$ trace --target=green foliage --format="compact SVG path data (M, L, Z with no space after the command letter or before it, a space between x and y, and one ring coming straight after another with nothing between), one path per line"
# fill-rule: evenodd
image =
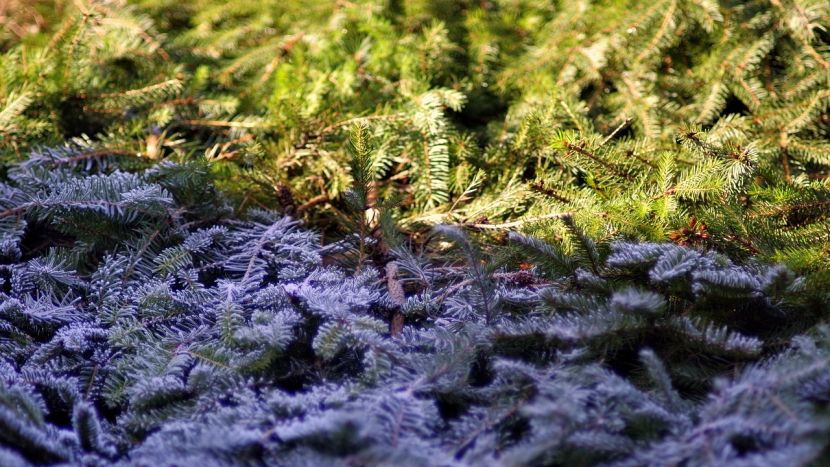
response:
M359 123L376 149L370 155L372 198L401 200L399 222L409 234L442 222L465 223L489 231L518 220L520 227L538 218L573 218L588 237L601 243L620 238L699 244L741 258L753 256L777 260L824 275L823 235L828 161L824 155L829 57L825 51L826 6L820 2L560 2L311 2L188 2L186 6L164 0L137 0L131 5L97 1L61 8L50 21L50 46L37 47L36 35L7 43L2 75L0 122L7 136L1 146L5 160L22 159L28 147L73 138L89 150L75 157L93 164L129 159L139 168L160 159L206 154L221 186L240 204L274 205L288 190L296 201L294 216L332 221L350 204L346 194L357 176L349 156L349 129ZM528 228L549 240L563 235L564 223Z
M5 2L0 11L0 465L458 465L527 466L822 465L827 463L828 331L830 276L830 160L828 156L829 5L819 0L588 1L462 0L260 1L81 0L73 2Z

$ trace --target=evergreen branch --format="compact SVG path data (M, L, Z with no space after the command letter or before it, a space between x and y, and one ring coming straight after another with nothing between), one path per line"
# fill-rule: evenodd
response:
M140 157L140 153L133 151L114 149L103 149L105 150L95 151L65 158L58 159L52 163L52 167L60 167L58 166L73 164L84 160L93 159L107 155L112 155L135 156Z
M668 29L675 11L677 5L675 0L672 0L659 30L647 47L637 56L635 60L640 61L644 59L653 50L654 50Z
M628 180L633 182L634 178L630 175L618 169L609 163L604 161L585 149L579 145L574 145L566 141L560 143L571 152L569 153L575 152L585 156L592 160L609 169L613 173Z
M98 20L99 24L111 24L125 27L137 32L165 61L170 62L171 58L162 47L160 43L151 37L145 29L134 23L118 18L105 17ZM95 8L101 8L101 5L95 4Z
M70 44L69 50L63 78L63 94L66 95L70 83L69 78L70 70L76 47L80 39L82 32L83 32L89 18L89 14L85 12L82 16L81 22Z
M237 128L260 129L273 128L272 124L260 122L228 121L206 120L184 120L179 123L184 125L199 126Z
M566 212L564 213L552 213L531 218L498 224L465 223L460 224L463 227L484 230L505 230L519 228L525 225L539 222L550 219L562 219L566 217L569 217L574 213Z
M470 271L473 277L473 282L478 288L482 298L482 302L485 319L485 325L490 325L491 321L495 318L491 304L491 296L492 292L490 284L488 283L490 278L483 269L477 254L468 240L462 231L453 226L441 224L434 227L437 232L450 238L460 245L466 257Z
M392 115L373 115L361 117L358 117L342 121L324 128L319 131L319 135L330 133L335 130L342 127L352 125L360 122L376 120L400 120L406 117L405 114L394 114Z
M173 87L173 88L180 87L182 83L179 79L172 79L170 80L141 88L114 93L110 93L95 95L84 95L83 97L91 99L108 99L120 97L131 97L150 93L162 89Z

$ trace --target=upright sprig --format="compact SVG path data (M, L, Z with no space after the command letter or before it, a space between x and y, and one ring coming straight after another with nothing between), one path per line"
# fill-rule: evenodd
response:
M346 192L345 200L352 216L349 223L358 238L356 271L359 273L367 254L366 249L366 244L370 231L372 223L377 221L371 211L370 201L373 179L373 172L370 157L371 148L369 141L369 127L365 122L355 123L351 131L349 145L351 155L349 161L353 181L352 188Z

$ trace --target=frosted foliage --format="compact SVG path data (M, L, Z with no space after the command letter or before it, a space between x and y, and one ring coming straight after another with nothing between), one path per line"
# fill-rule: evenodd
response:
M166 162L145 173L88 174L55 169L48 184L34 162L13 169L11 181L0 187L7 203L21 203L21 222L2 231L0 249L0 465L5 466L387 466L602 466L807 465L822 458L829 428L822 409L830 398L830 331L764 333L767 324L809 313L812 305L802 300L805 281L784 266L738 265L715 254L669 244L615 242L607 252L586 240L571 251L516 233L509 238L534 266L521 271L491 270L464 231L447 227L436 230L460 248L462 259L444 267L402 249L391 252L386 266L366 261L360 270L323 263L339 251L321 246L319 235L289 217L258 209L239 217L221 209L222 199L182 199L190 184L210 187L210 179L179 177L183 167ZM61 238L53 249L32 252L30 237L35 227Z

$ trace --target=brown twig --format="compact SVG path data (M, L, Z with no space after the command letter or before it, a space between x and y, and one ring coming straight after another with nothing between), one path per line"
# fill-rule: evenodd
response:
M306 202L297 207L296 212L298 214L303 212L313 206L319 204L324 203L330 200L329 196L325 193L312 198Z

